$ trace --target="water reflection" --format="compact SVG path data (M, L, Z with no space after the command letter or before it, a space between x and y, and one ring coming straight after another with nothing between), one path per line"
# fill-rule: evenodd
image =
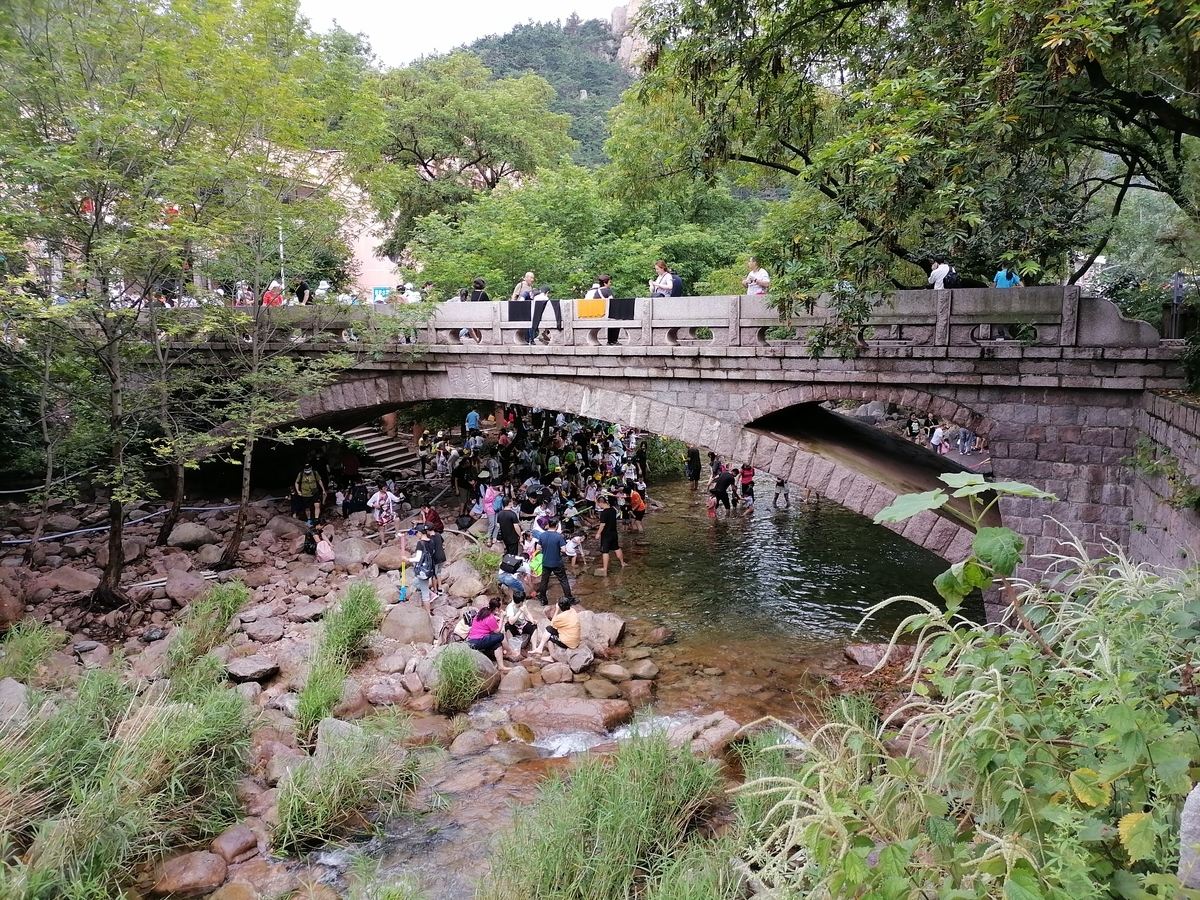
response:
M616 595L634 613L657 620L702 641L718 632L727 640L750 639L824 648L846 642L868 608L891 595L910 594L938 602L931 582L948 565L940 558L864 517L825 499L794 503L789 510L769 510L772 481L758 486L764 505L750 515L708 520L701 492L692 493L683 482L656 486L654 496L668 504L668 509L649 517L637 567L624 572ZM896 606L867 625L859 640L885 640L901 619L917 609L914 605Z

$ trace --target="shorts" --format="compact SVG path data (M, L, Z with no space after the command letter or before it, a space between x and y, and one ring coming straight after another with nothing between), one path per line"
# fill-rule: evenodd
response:
M619 550L619 537L615 535L602 534L600 540L600 553L610 553Z
M638 521L643 521L645 514L645 510L634 510L633 513L633 518Z
M754 497L754 484L751 482L741 484L741 493L743 497Z
M504 572L497 574L497 581L499 584L509 588L515 596L526 597L525 587L515 574Z
M530 635L537 631L537 627L533 622L527 621L519 625L510 623L505 626L507 631L515 637L521 635Z

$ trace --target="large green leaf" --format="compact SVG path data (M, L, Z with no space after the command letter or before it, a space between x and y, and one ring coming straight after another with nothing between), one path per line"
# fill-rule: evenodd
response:
M979 529L973 542L973 550L978 559L993 570L998 575L1006 577L1012 574L1021 561L1021 552L1025 546L1025 540L1011 529L1003 527L985 527Z
M949 499L948 495L940 489L916 494L907 494L897 497L891 505L877 513L873 520L877 524L902 521L925 511L937 509L943 506Z
M964 488L969 486L982 485L988 485L984 475L968 472L947 472L937 477L951 488Z
M971 483L963 486L954 492L953 497L963 497L991 491L1000 494L1039 499L1057 500L1056 496L1026 484L1018 482L1006 481L998 482Z
M1152 814L1143 812L1133 812L1122 817L1118 825L1120 841L1132 861L1145 859L1153 855L1155 839Z

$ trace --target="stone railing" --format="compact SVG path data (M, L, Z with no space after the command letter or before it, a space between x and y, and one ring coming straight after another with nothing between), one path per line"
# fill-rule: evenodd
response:
M997 344L1005 328L1025 346L1150 347L1160 343L1158 331L1148 323L1127 319L1108 301L1080 297L1079 288L1050 286L1018 289L962 289L939 291L898 291L879 303L858 336L869 347L941 347ZM829 310L819 304L812 314L794 315L786 322L758 296L709 296L670 298L638 298L618 304L630 318L581 318L577 299L558 300L563 320L562 332L557 331L553 311L548 304L539 326L550 331L552 345L603 347L612 329L624 347L661 347L684 346L754 347L802 344L810 331L828 319ZM438 304L430 320L416 328L415 341L442 345L527 347L530 305L500 302ZM270 319L278 326L291 329L297 340L354 340L358 324L389 314L392 307L377 305L358 307L281 308L269 310Z

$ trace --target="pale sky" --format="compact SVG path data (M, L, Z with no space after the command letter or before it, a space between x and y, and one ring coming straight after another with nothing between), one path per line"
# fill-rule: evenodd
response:
M609 22L613 8L624 4L619 0L450 0L398 0L300 0L300 9L318 32L327 32L335 22L351 33L365 33L376 56L387 66L405 65L418 57L444 53L486 35L507 33L517 24L565 20L575 11L584 20L598 18Z

